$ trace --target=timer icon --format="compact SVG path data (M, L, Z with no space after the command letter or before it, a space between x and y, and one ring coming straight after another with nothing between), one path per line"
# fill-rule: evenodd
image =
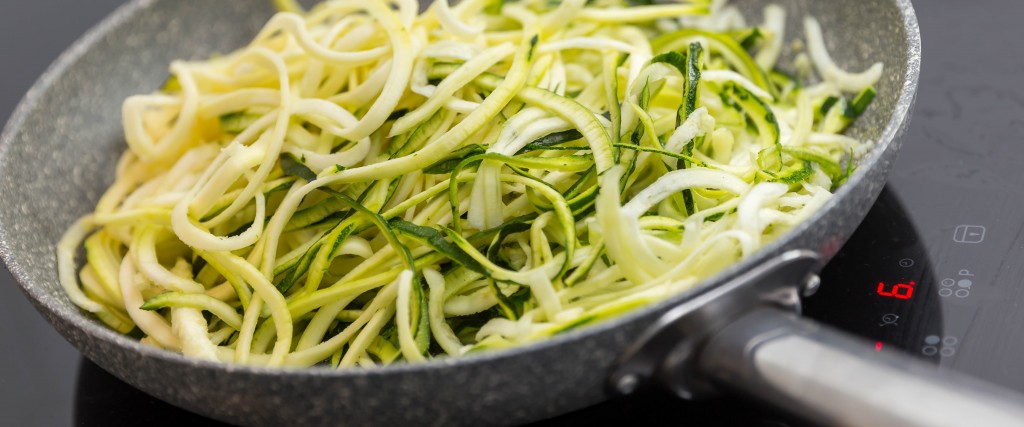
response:
M899 315L892 313L886 313L881 318L881 323L878 325L881 326L896 325L896 323L899 319Z

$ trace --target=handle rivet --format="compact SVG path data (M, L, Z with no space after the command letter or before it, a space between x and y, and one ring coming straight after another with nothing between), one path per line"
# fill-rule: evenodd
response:
M616 387L620 393L625 394L631 394L636 391L638 387L640 382L638 377L634 374L626 374L620 377L616 383Z
M816 274L811 273L808 277L803 285L802 292L802 296L807 297L813 296L816 292L820 289L821 281L820 277Z

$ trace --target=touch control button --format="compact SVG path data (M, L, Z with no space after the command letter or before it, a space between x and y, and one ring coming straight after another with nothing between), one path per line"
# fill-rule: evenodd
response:
M978 225L960 225L955 228L953 239L955 242L962 243L976 244L984 242L986 231L986 227Z

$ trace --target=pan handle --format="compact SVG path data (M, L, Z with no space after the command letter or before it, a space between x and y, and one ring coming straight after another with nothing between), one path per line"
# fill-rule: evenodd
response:
M754 309L715 333L698 352L695 368L711 383L769 402L823 424L847 426L1024 426L1024 400L1019 393L948 371L939 371L937 367L895 351L876 351L871 343L780 309L764 306Z
M950 371L946 371L899 352L884 350L876 352L872 343L799 316L799 294L817 286L816 266L820 265L814 252L795 250L775 256L727 282L694 297L667 312L639 336L634 344L626 351L608 378L610 394L630 394L647 385L658 385L683 398L694 399L729 390L771 403L823 425L925 427L944 426L1024 426L1024 395Z

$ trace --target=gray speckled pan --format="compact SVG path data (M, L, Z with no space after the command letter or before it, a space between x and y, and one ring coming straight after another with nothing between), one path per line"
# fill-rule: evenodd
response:
M49 322L87 357L125 381L154 396L197 413L233 423L263 425L379 424L502 425L522 423L571 411L606 399L604 384L615 361L645 328L671 308L722 283L789 249L810 249L826 259L834 254L858 224L882 188L914 101L920 58L920 41L914 12L908 0L815 1L811 0L770 0L736 1L752 21L759 21L761 8L770 1L783 5L789 13L789 34L801 34L798 17L811 13L823 23L830 48L841 67L858 70L877 60L887 65L874 105L849 133L856 137L877 142L874 149L862 162L855 176L823 210L783 239L690 292L626 316L525 348L433 361L422 365L350 370L307 369L291 370L263 369L202 362L145 346L110 330L69 303L57 283L54 246L65 228L91 208L112 179L115 160L125 147L120 121L121 101L132 94L152 91L164 81L171 59L202 58L216 52L225 52L246 44L272 12L266 0L139 0L129 3L97 26L57 60L25 97L5 129L0 146L0 253L26 294Z

